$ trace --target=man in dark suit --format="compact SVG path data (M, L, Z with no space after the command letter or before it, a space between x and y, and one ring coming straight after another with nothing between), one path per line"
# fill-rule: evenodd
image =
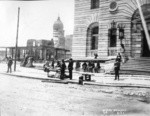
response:
M120 63L117 59L114 65L115 77L114 81L115 80L117 80L118 79L119 81L119 73L120 67Z
M72 57L69 61L68 67L69 73L69 77L71 81L72 79L72 74L73 66L73 62Z
M11 72L9 73L11 73L12 71L12 67L13 61L11 57L9 57L7 63L8 68L7 69L7 73Z
M61 74L60 79L64 79L65 77L65 73L66 65L64 59L62 59L61 70Z

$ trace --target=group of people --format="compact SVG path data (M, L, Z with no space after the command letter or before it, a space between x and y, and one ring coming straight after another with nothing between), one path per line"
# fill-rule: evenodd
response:
M97 61L96 63L95 63L91 61L87 62L83 62L82 65L82 70L85 72L98 73L99 73L101 68L100 64L101 63ZM81 65L79 61L77 61L76 64L76 68L74 68L78 71L80 71L81 67L80 68Z
M90 61L91 62L85 62L82 64L82 68L84 72L89 72L94 73L92 72L99 73L101 68L101 67L99 62L98 61L95 66L95 63Z
M55 64L54 66L55 62L54 60L51 61L51 65L49 61L46 61L43 67L44 67L44 71L47 72L47 76L49 77L49 73L51 69L52 71L55 67L57 75L59 73L60 73L59 78L61 79L68 78L72 79L73 75L72 77L73 65L73 59L71 58L70 57L68 66L67 68L66 64L63 58L61 61L57 61L56 66ZM91 61L87 62L85 62L82 64L82 68L84 72L90 72L94 73L92 72L99 73L101 68L101 67L99 62L96 63L96 67L95 64L95 63ZM119 75L120 65L122 61L122 58L119 52L118 54L115 61L114 65L115 79L113 80L119 80ZM11 57L8 57L7 60L7 73L10 72L11 74L12 70L12 67L13 61ZM76 62L76 71L79 67L80 69L80 62ZM65 71L68 67L69 74L70 75L66 75L65 72Z
M69 80L72 80L72 76L73 64L73 59L71 58L70 57L68 66L67 68L66 64L63 58L61 61L57 61L56 66L54 65L55 63L54 59L51 63L51 66L50 63L51 62L47 61L46 62L43 67L44 67L44 71L47 72L47 76L49 77L49 74L50 70L56 70L56 74L58 78L62 79L69 78L71 79ZM65 71L68 67L69 74L70 75L66 75L65 72ZM58 77L58 73L60 73L59 77Z

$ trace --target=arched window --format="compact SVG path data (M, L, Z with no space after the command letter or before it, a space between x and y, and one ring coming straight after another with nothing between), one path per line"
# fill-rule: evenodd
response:
M91 23L87 29L87 33L86 46L86 56L89 57L94 56L95 53L98 53L98 45L99 31L99 23L97 22L93 22L95 23Z
M94 27L92 30L91 37L91 50L95 50L98 49L98 29L99 31L98 27Z
M111 24L111 28L109 30L109 47L116 47L117 39L117 33L116 22L112 21Z

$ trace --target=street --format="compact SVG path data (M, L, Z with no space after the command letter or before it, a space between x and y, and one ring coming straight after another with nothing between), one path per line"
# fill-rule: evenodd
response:
M144 102L144 98L149 97L150 89L140 88L121 88L105 87L90 85L65 84L59 84L48 82L43 82L39 80L29 79L17 78L13 76L0 75L1 79L0 80L0 110L1 116L60 116L58 115L65 116L96 116L117 115L144 116L148 116L150 113L150 106L149 101ZM143 92L143 94L140 93Z

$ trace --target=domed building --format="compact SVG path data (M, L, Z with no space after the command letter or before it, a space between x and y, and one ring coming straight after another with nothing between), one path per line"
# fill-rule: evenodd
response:
M53 29L56 30L63 30L63 24L60 19L60 17L58 17L57 21L54 22Z
M64 29L63 23L61 21L59 16L57 20L57 21L54 22L53 27L53 33L54 47L59 48L65 48L65 41L64 32L63 27Z

